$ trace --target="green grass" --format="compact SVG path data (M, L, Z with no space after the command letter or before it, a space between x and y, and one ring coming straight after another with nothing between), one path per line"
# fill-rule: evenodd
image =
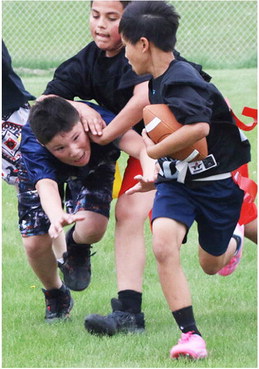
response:
M73 293L75 304L70 322L48 325L44 323L44 300L40 284L27 263L17 225L17 203L15 189L3 183L2 190L2 231L3 235L2 272L2 367L7 368L156 368L257 368L257 247L251 242L246 240L241 264L234 274L228 277L210 276L204 274L198 264L196 227L191 228L188 238L188 243L182 247L182 262L192 291L194 310L198 326L206 340L209 353L208 359L196 362L186 360L172 361L168 358L169 348L179 340L179 332L168 309L159 284L154 258L151 248L151 235L148 222L146 226L147 265L145 270L143 304L146 320L146 332L141 335L120 335L110 338L99 338L88 334L83 327L84 316L94 312L104 314L110 311L110 297L116 297L116 279L114 261L114 201L112 205L111 219L104 239L94 247L98 252L92 259L92 283L86 291ZM214 82L230 100L238 116L244 106L256 107L256 70L239 70L209 71L213 77ZM42 92L51 75L47 74L41 77L24 75L23 80L27 89L37 96ZM256 130L249 134L254 154L256 152ZM256 159L250 166L251 175L256 179ZM121 165L124 165L125 158L123 154Z

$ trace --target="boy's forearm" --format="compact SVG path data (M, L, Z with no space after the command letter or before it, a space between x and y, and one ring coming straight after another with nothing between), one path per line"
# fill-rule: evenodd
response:
M171 155L183 149L192 145L196 142L202 138L207 136L209 132L209 124L204 122L199 123L191 124L183 126L178 130L173 133L158 143L147 148L148 155L154 159L159 159L159 158Z
M127 153L129 155L139 160L140 160L141 165L143 173L143 176L151 178L153 176L155 165L155 160L151 159L147 154L147 151L142 137L133 130L129 130L122 136L119 143L120 147L120 149Z
M98 137L98 143L102 145L108 144L125 133L135 125L142 120L143 116L143 108L150 103L148 97L148 88L147 86L148 82L144 82L134 87L134 94L128 102L120 112L116 116L108 126L104 128L103 132L101 137Z
M49 219L51 223L55 221L63 212L62 204L61 199L59 193L58 186L56 182L50 179L43 179L39 181L38 181L36 185L36 188L39 194L40 199L42 207Z
M143 174L143 177L146 178L153 179L155 175L155 168L156 160L153 159L148 156L145 146L140 152L139 159L140 161Z

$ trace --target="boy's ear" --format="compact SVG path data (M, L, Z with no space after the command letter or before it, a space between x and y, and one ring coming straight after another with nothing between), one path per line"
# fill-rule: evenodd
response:
M150 45L150 44L149 40L145 37L141 37L140 40L142 51L145 52L149 49Z

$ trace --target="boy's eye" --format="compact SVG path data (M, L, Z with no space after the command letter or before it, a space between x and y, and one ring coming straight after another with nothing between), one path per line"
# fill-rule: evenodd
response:
M65 148L62 146L57 148L54 150L59 152L63 150Z
M118 20L119 19L120 19L119 17L111 15L109 16L108 14L106 17L109 21L114 22ZM100 17L100 15L96 13L93 13L91 14L94 19L99 19Z
M117 18L113 17L109 17L109 20L113 22L114 21L116 21L120 18L115 17Z
M74 141L76 141L79 137L79 135L77 135L74 137Z

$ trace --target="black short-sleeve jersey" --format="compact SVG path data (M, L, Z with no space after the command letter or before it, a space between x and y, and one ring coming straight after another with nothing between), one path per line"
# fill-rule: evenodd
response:
M150 75L138 76L134 73L125 56L125 49L123 48L118 54L113 57L106 57L104 52L96 46L95 42L91 42L77 54L63 63L56 69L53 80L48 84L44 94L56 94L67 99L73 100L76 96L84 100L90 100L94 99L99 105L103 106L117 115L127 103L132 96L135 85L139 84L150 79Z
M210 124L210 132L207 138L208 150L209 154L213 154L216 161L217 165L208 170L198 174L191 175L190 171L187 172L186 183L198 178L202 178L232 171L250 160L250 145L246 137L240 133L231 114L223 96L213 84L205 81L197 71L189 64L181 61L173 60L164 74L149 82L149 97L152 104L159 104L163 103L168 105L179 122L183 125L201 122L206 122Z
M120 52L113 57L106 57L105 52L98 48L93 40L77 54L61 64L55 71L53 80L49 82L43 94L55 94L72 101L76 96L83 100L94 100L101 106L106 108L117 115L124 107L133 95L134 86L151 79L151 75L147 75L139 76L134 72L125 55L125 48L122 48ZM210 76L202 70L202 66L188 61L182 57L178 51L174 50L174 56L178 59L191 64L201 75L206 80L210 80ZM137 132L141 132L143 128L143 120L134 127Z

